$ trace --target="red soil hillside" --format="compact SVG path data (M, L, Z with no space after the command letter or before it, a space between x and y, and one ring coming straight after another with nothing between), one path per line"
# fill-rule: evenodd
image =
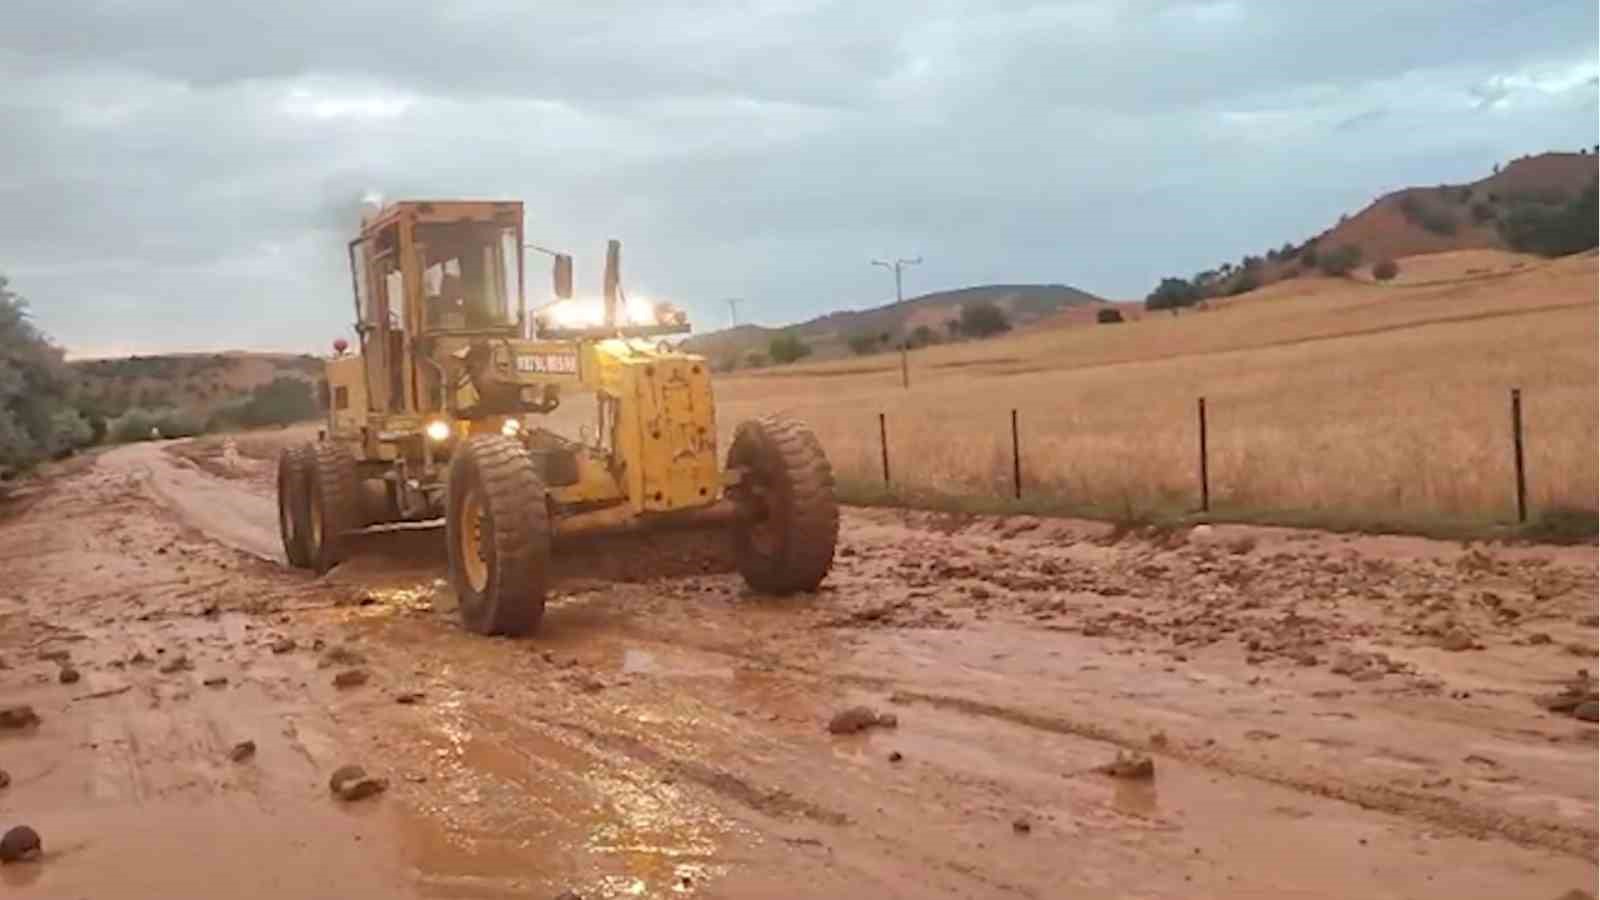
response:
M1314 239L1319 252L1350 244L1360 248L1364 265L1379 260L1463 250L1506 247L1495 224L1513 205L1523 202L1562 203L1574 198L1595 180L1600 169L1600 156L1583 153L1551 153L1514 160L1492 175L1469 184L1405 188L1383 196ZM1264 283L1292 276L1303 266L1297 255L1267 262L1263 274Z

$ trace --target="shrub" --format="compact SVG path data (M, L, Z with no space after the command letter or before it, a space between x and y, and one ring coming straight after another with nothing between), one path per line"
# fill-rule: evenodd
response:
M753 352L747 354L745 361L746 368L758 369L766 367L769 363L768 357L764 354Z
M1530 252L1549 257L1567 255L1596 247L1600 240L1600 227L1597 223L1597 188L1592 183L1580 197L1561 208L1551 208L1542 204L1524 203L1513 208L1499 223L1500 233L1508 245L1521 252Z
M769 344L769 356L776 362L780 364L787 364L795 362L811 354L812 348L797 336L791 333L785 333L772 338Z
M1352 244L1346 244L1319 255L1319 267L1324 274L1337 277L1346 275L1359 266L1362 256L1362 252L1359 246Z
M1453 235L1457 232L1458 224L1455 216L1447 210L1439 209L1429 204L1415 193L1407 193L1399 202L1400 209L1407 220L1433 233L1445 236Z
M228 427L260 427L270 425L284 425L315 419L318 414L318 405L307 382L290 376L279 376L269 383L255 388L247 400L228 407L214 414L205 426L208 431Z
M1236 296L1257 289L1262 283L1256 268L1248 268L1235 278L1228 288L1227 292L1229 296Z
M1125 322L1120 309L1106 307L1108 308L1102 308L1097 311L1096 317L1098 324L1112 324Z
M1473 221L1480 225L1492 220L1496 217L1496 212L1491 204L1481 201L1472 205L1470 210Z
M852 352L858 355L866 355L876 352L880 346L876 335L861 334L850 337L847 343Z
M202 432L202 425L193 415L174 409L151 410L135 408L125 413L110 426L109 432L113 440L120 442L134 442L152 439L152 429L157 429L161 438L190 437Z
M1382 281L1388 281L1393 279L1399 274L1399 268L1396 262L1392 259L1385 258L1376 263L1372 268L1372 274L1375 280Z
M938 343L940 339L933 329L926 325L919 325L912 331L905 344L910 350Z
M962 333L967 336L982 338L1010 331L1011 326L1005 312L997 305L991 301L978 301L963 305L960 314L960 324Z

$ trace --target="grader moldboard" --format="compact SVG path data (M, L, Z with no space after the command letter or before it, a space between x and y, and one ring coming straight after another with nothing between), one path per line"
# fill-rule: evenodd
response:
M572 297L572 257L554 253L554 301L529 314L524 298L523 208L521 202L396 202L365 218L358 237L348 245L359 347L352 353L341 340L326 365L327 426L317 441L283 451L278 464L278 506L283 545L290 564L324 573L345 558L354 534L395 523L444 519L450 577L465 628L484 634L521 634L535 630L543 616L553 542L604 533L686 527L721 529L728 534L736 567L752 590L779 595L815 590L832 565L839 526L832 471L817 438L802 422L776 415L740 423L719 471L712 387L705 359L673 349L662 338L690 330L682 310L627 297L621 285L619 243L608 243L601 300L588 302ZM574 440L535 423L574 393L593 393L597 420Z

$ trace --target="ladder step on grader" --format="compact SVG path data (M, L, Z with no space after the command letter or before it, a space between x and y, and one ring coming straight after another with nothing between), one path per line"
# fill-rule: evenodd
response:
M325 365L326 427L317 441L283 450L278 463L278 509L284 550L290 564L324 573L345 559L355 535L398 523L443 519L449 574L464 627L482 634L526 634L542 621L557 540L566 546L610 535L686 528L720 534L750 589L775 596L815 590L832 567L839 525L832 470L818 439L804 423L778 414L739 423L720 468L713 391L706 360L678 350L663 338L690 331L682 310L624 295L618 242L608 244L602 296L589 301L572 297L572 258L555 254L553 301L530 312L525 303L523 209L519 201L396 202L367 217L348 249L359 347L338 343ZM565 398L592 399L592 417L576 438L549 428Z

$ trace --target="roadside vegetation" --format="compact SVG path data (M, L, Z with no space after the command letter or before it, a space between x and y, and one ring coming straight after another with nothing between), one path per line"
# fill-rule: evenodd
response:
M203 432L290 424L314 418L319 414L310 383L303 376L315 359L292 357L273 363L290 371L231 400L222 388L211 392L217 401L209 414L201 414L193 403L180 404L174 390L148 385L227 366L225 357L139 357L74 364L65 361L65 351L40 331L30 318L27 300L0 274L0 478L12 478L49 459L59 459L100 443L192 436Z

